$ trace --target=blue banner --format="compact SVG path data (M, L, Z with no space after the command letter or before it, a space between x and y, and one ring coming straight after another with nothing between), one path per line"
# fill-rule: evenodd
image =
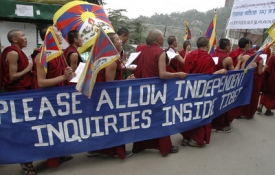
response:
M91 100L75 90L74 86L51 88L11 93L0 93L0 164L17 163L38 160L70 154L106 148L128 143L171 135L192 129L209 123L216 117L234 107L249 103L252 86L253 73L254 69L250 69L246 74L241 71L229 71L227 75L216 75L192 74L188 75L186 79L176 79L164 80L157 78L118 81L103 83L96 83Z

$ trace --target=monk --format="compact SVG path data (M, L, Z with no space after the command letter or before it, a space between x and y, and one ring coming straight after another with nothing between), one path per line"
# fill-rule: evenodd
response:
M264 73L261 87L262 93L260 100L260 104L257 110L257 111L261 113L262 111L263 106L265 106L266 110L266 111L264 114L264 115L269 116L274 115L274 114L271 110L275 109L275 88L274 84L275 80L275 55L271 55L271 56L267 64L267 67Z
M120 52L121 60L122 60L121 64L123 65L123 79L127 79L132 73L133 75L133 71L136 69L132 67L124 67L127 61L127 56L126 52L122 49ZM130 37L130 33L128 29L124 28L120 28L117 32L117 34L122 43L122 45L125 45L129 39Z
M167 41L169 46L168 47L165 51L172 50L173 52L178 54L175 58L171 59L170 63L167 59L168 63L167 68L166 68L168 72L182 72L181 66L178 65L182 64L182 65L184 64L184 60L183 59L177 50L178 45L178 41L176 37L172 35L168 37Z
M238 42L238 48L230 52L229 55L231 57L233 62L233 66L236 67L238 63L238 60L242 60L243 62L243 56L245 55L249 55L252 53L249 51L250 45L250 40L246 38L241 38ZM237 116L237 119L241 111L243 106L238 106L228 111L228 114L229 122L232 122Z
M119 37L122 43L122 45L125 45L129 39L130 37L130 33L128 29L124 28L120 28L117 32L117 34ZM122 50L121 52L120 52L122 60L125 60L127 56L123 49Z
M33 63L33 68L32 72L33 74L32 89L38 89L40 88L38 84L37 75L36 60L37 59L38 63L40 61L39 58L36 58L37 55L37 54L41 53L41 47L39 48L34 49L33 54L32 52L31 56ZM52 25L44 25L46 26L42 26L39 30L39 35L42 41L44 41L44 39L47 29Z
M149 32L147 39L150 44L142 53L137 65L137 68L134 73L136 78L144 78L155 77L159 76L162 79L179 78L184 79L187 75L186 73L182 72L171 73L166 71L166 54L162 48L164 41L163 33L159 30L155 29ZM173 146L171 141L170 136L165 136L167 137L157 138L133 143L133 153L137 153L146 149L155 149L160 150L160 153L164 156L170 153L174 153L178 152L178 146ZM152 117L158 117L157 115Z
M230 70L234 70L233 62L231 58L231 57L227 56L230 51L232 46L230 40L225 38L221 38L219 41L219 45L218 49L215 50L214 54L210 55L213 57L218 57L218 62L216 66L216 71L223 69ZM231 132L231 129L228 116L228 112L225 113L219 116L212 120L212 129L216 129L216 132L224 132L228 133ZM240 62L238 62L239 64L240 66Z
M237 65L238 61L238 56L243 55L249 55L250 52L249 50L250 46L250 40L246 38L241 38L238 42L238 46L239 46L238 48L230 52L229 55L232 59L233 63L234 68ZM249 53L247 53L248 51Z
M183 50L179 51L180 56L183 58L184 62L185 62L185 61L187 54L191 52L192 48L190 41L186 40L185 42L184 40L183 46ZM184 71L184 64L180 63L178 63L178 67L180 67L181 71L185 72Z
M49 62L47 64L47 69L48 67L47 74L44 70L44 66L40 63L40 57L41 53L40 52L36 54L35 58L37 73L37 80L39 88L43 88L59 86L65 86L69 85L69 81L74 75L74 73L71 67L67 67L65 60L63 56L59 56L53 59ZM48 159L47 164L50 167L54 167L58 166L59 163L67 161L72 159L73 158L70 154L65 156ZM62 43L61 34L55 27L51 26L53 29L58 40L59 44L61 44ZM40 35L42 40L44 40L48 26L44 26L40 31Z
M130 33L128 29L124 28L120 28L117 32L117 34L119 37L122 43L122 45L127 44L125 43L129 40L130 36Z
M114 62L110 65L103 69L99 71L96 82L107 82L117 80L122 80L122 61L120 57L119 59ZM113 157L113 156L117 156L121 158L122 159L126 159L124 158L132 156L132 151L126 151L125 149L125 145L121 145L119 146L113 147L95 151L89 151L87 154L88 157L96 156L101 155L107 155ZM119 54L122 50L122 42L119 37L116 33L108 33L108 35L115 47ZM126 79L134 79L134 78L133 74Z
M32 81L32 75L31 71L33 66L32 62L29 63L28 58L22 50L23 48L27 46L27 39L23 31L17 30L11 30L7 35L8 40L12 45L7 47L3 50L0 60L0 71L3 75L0 75L2 80L0 83L4 84L0 86L7 92L14 92L19 91L30 90ZM20 164L24 172L28 175L34 175L35 173L34 168L32 162L26 162Z
M241 111L238 116L238 118L244 117L247 119L251 119L253 118L255 113L257 110L260 94L261 83L264 70L265 70L266 66L263 66L263 61L261 57L259 56L255 59L255 64L256 62L257 66L255 69L253 77L253 86L249 104L243 106ZM243 56L243 58L244 61L242 65L242 68L244 68L246 62L250 56L248 55Z
M81 57L77 49L82 46L83 40L80 35L78 31L76 30L71 30L68 34L68 41L70 45L65 49L64 54L64 55L66 59L68 64L73 70L75 73L75 71L78 66L80 62L83 62Z
M192 73L215 74L226 74L228 70L224 69L221 69L217 71L216 70L215 64L212 58L208 53L208 51L210 47L208 39L204 37L200 37L197 41L197 45L198 49L193 51L187 55L184 66L184 70L188 73ZM211 127L211 123L208 124L182 133L181 133L183 137L182 146L184 146L188 145L194 147L203 147L210 142L210 137L212 128Z
M141 44L137 46L136 51L137 52L141 52L142 53L147 47L147 46L151 45L150 44L148 40L148 38L146 38L146 44ZM140 58L142 54L141 54L135 59L134 64L136 64L137 65L139 61L139 57Z

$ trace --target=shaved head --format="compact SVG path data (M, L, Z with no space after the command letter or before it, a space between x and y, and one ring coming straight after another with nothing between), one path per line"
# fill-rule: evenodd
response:
M18 32L20 32L20 30L13 30L9 31L9 33L7 34L7 38L10 43L13 43L13 40L12 39L17 37L18 36Z
M197 47L199 48L206 47L209 43L208 39L204 37L200 37L197 41Z
M148 34L148 35L147 39L148 43L157 42L159 37L161 37L163 35L161 31L157 29L155 29L151 30Z

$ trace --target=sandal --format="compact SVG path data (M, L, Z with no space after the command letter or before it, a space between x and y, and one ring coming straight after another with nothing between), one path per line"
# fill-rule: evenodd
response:
M73 156L69 155L64 155L66 156L61 156L59 159L59 163L62 163L70 160L73 159Z
M21 167L24 172L26 173L24 174L31 175L35 175L36 174L34 170L34 168L32 162L27 162L29 163L21 163Z

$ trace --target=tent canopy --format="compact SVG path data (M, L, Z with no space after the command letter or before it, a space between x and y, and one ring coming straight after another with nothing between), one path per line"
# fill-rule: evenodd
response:
M0 13L0 20L7 21L11 21L37 23L42 23L46 22L48 23L52 23L53 16L58 9L64 4L73 0L1 0ZM95 3L101 5L102 5L102 1L100 0L87 0L88 2Z

